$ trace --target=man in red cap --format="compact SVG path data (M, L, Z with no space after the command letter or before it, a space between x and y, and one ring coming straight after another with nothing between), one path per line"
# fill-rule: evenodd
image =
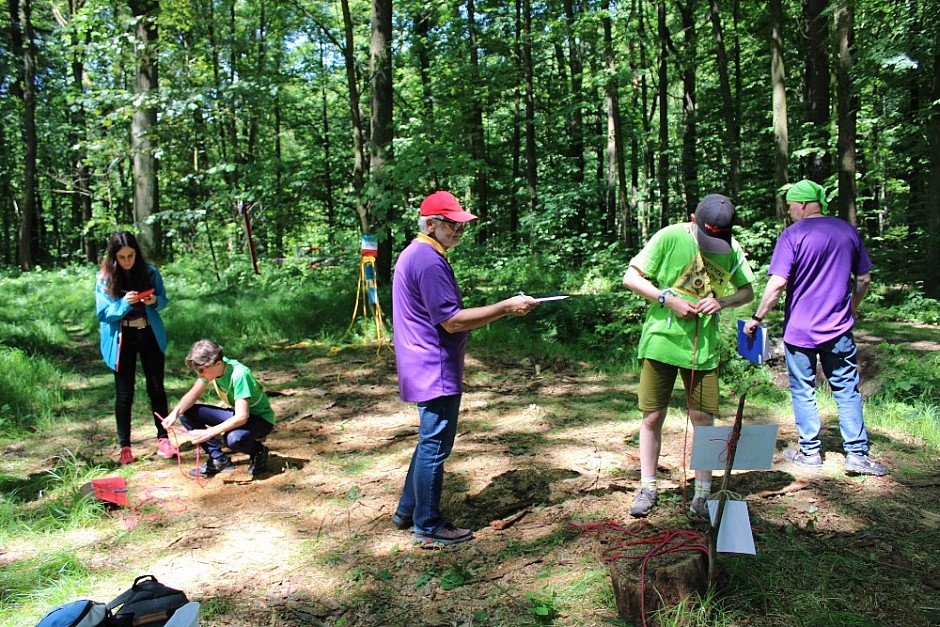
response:
M753 274L742 249L731 235L736 210L730 200L723 195L711 194L699 203L689 222L662 228L631 261L623 279L624 286L652 302L641 333L638 356L642 363L638 404L643 416L640 432L641 487L634 499L630 512L635 518L648 516L657 500L657 466L662 440L662 431L677 373L681 373L687 395L689 415L693 425L711 425L718 408L719 313L722 309L743 306L753 299ZM695 471L695 490L688 514L693 517L707 517L707 499L711 486L711 471Z
M524 316L539 304L532 297L521 295L480 307L464 308L461 293L446 255L448 250L459 244L468 222L478 218L463 209L456 197L443 190L430 195L421 203L418 223L419 233L400 255L396 264L393 282L393 331L401 400L417 403L419 418L419 440L413 454L393 523L401 529L413 528L413 542L424 545L460 543L472 539L471 530L456 528L444 520L440 506L445 461L453 448L461 399L465 349L469 332L507 315Z

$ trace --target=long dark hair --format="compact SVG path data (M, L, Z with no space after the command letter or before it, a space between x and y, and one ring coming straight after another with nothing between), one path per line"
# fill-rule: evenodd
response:
M134 235L127 231L120 231L113 234L110 238L105 255L101 264L101 272L106 281L108 293L115 298L120 298L128 291L142 291L153 287L147 268L147 264L142 251ZM134 264L129 272L123 272L116 258L118 252L125 247L131 247L136 253Z

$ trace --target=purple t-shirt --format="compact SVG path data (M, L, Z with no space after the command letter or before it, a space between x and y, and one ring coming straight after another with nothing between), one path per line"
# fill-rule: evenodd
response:
M455 316L463 307L461 294L449 261L428 243L414 240L400 255L396 264L392 287L394 340L400 395L405 402L424 402L437 398L461 393L464 368L464 358L468 332L448 333L439 324Z
M854 324L851 302L854 289L853 277L868 274L873 266L856 228L845 221L831 216L823 216L818 218L803 218L784 230L775 247L768 273L787 279L784 330L783 338L786 343L803 348L814 348L851 330Z

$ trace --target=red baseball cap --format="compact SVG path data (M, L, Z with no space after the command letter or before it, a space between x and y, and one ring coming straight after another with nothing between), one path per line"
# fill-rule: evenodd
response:
M478 218L479 217L466 211L462 208L457 198L451 193L444 191L437 191L425 198L420 205L420 216L435 216L439 215L454 222L464 223Z

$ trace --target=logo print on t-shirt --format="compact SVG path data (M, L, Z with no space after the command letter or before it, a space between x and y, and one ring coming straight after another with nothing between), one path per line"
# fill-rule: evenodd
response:
M730 286L731 273L724 269L714 261L701 255L701 251L697 251L695 256L681 273L673 286L678 292L700 299L707 297L721 297L728 293Z

